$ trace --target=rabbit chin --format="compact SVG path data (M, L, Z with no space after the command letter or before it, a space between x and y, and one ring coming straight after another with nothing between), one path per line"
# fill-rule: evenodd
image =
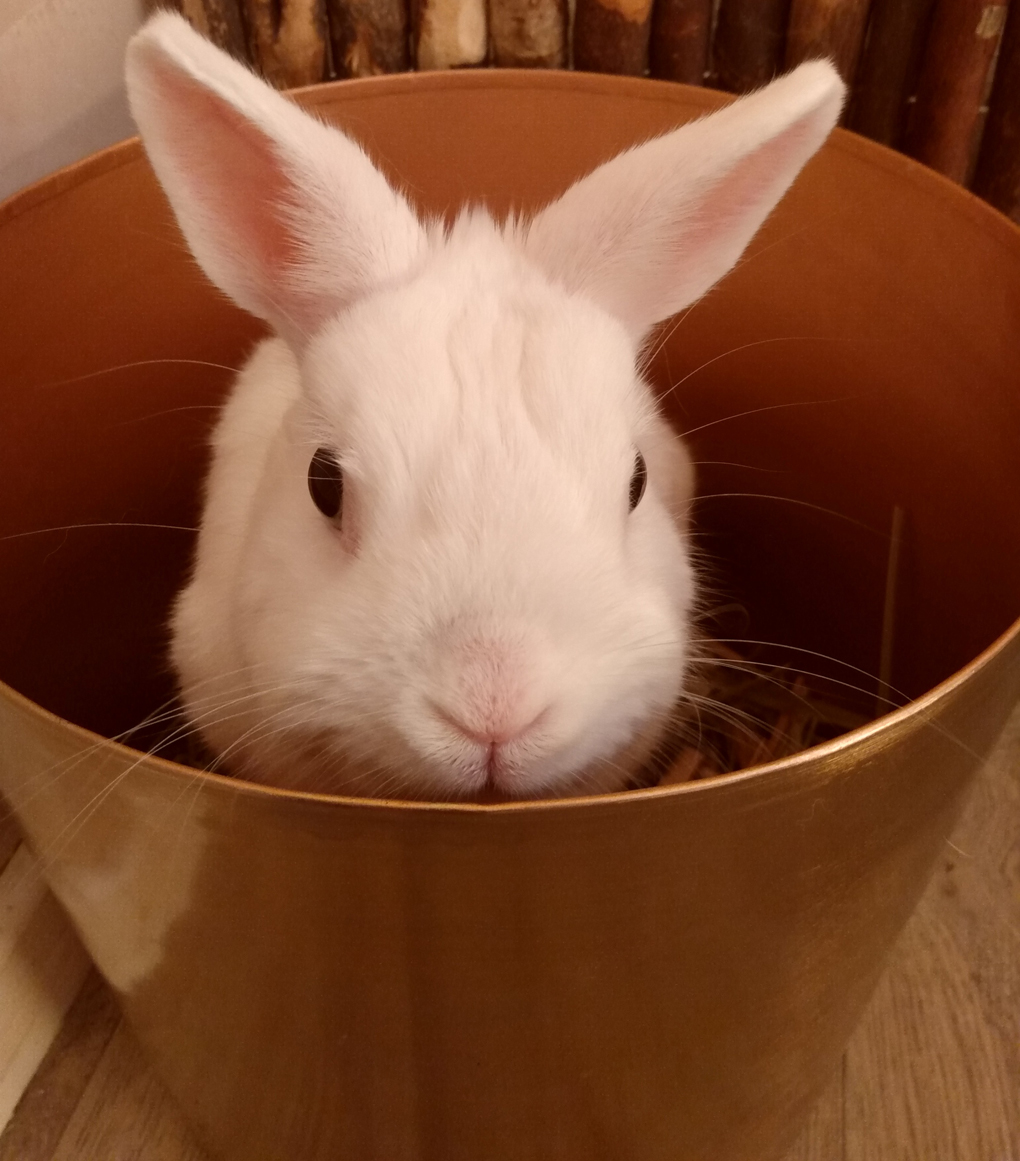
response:
M328 731L311 734L280 734L268 747L263 740L255 752L234 749L235 760L229 764L231 774L261 784L292 791L378 799L492 804L542 799L592 796L621 791L633 783L664 737L671 716L667 713L658 713L611 753L592 760L588 748L574 743L551 753L532 746L509 746L494 764L481 746L476 754L451 753L448 760L422 756L402 740L359 755L346 736Z
M463 800L489 804L540 799L586 797L618 792L634 784L662 740L667 727L668 717L664 716L644 726L632 739L609 756L586 762L571 770L563 755L556 755L553 762L508 767L490 774L487 765L482 768L479 776L484 779L479 788L463 795Z

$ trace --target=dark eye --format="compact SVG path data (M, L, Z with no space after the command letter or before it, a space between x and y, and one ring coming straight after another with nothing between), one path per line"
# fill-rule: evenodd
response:
M315 452L310 463L308 474L308 483L309 491L314 503L323 515L331 519L336 519L341 513L343 494L343 475L335 453L332 449L320 447Z
M629 498L629 505L631 512L635 509L644 494L647 480L647 472L645 460L639 451L636 455L634 470L630 481Z

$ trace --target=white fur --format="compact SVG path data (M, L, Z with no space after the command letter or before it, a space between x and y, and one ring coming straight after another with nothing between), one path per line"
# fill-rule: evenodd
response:
M308 117L191 32L180 18L163 14L151 20L129 49L129 93L143 139L197 259L225 293L272 322L283 338L264 342L242 372L217 428L194 572L174 611L172 655L189 715L227 767L256 780L315 790L412 797L526 797L618 789L647 757L683 687L695 591L683 520L694 484L689 459L636 370L637 345L648 327L693 300L725 272L837 117L843 88L829 65L811 64L751 98L610 161L525 226L500 228L482 211L463 215L448 232L423 227L352 141ZM321 446L337 449L344 472L344 506L339 528L319 513L306 490L309 460ZM648 463L648 491L632 513L627 501L636 448Z

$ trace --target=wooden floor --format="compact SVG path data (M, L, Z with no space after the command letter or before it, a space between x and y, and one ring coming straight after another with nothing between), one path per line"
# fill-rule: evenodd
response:
M904 932L885 977L844 1058L841 1073L824 1096L787 1161L1020 1161L1020 712L999 751L986 770L921 905ZM0 1139L0 1161L206 1161L121 1022L109 992L72 945L42 967L51 979L32 1028L13 1028L6 993L27 986L23 975L13 976L3 948L13 946L10 926L0 930L0 1124L4 1100L29 1060L33 1071ZM0 895L0 922L26 904ZM0 832L0 868L12 861L13 841ZM62 919L57 911L44 914L44 929L57 932Z

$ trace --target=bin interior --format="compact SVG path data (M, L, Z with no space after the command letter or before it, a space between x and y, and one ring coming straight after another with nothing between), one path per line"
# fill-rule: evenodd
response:
M689 432L702 477L694 524L714 607L739 601L750 615L739 636L806 649L802 666L860 686L871 697L877 673L893 506L902 505L907 519L897 586L893 684L906 698L921 694L976 656L1020 615L1020 234L986 206L899 156L842 133L808 169L731 277L652 342L649 369L678 428ZM165 657L167 609L186 572L197 515L206 434L233 373L263 330L208 286L189 257L137 146L125 144L19 197L0 210L0 463L0 679L67 719L111 736L130 727L173 693ZM502 89L466 76L405 86L326 86L308 98L349 126L428 209L443 209L469 195L497 209L538 204L618 147L703 111L714 95L665 85L541 78ZM846 663L835 670L814 653Z

